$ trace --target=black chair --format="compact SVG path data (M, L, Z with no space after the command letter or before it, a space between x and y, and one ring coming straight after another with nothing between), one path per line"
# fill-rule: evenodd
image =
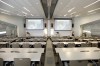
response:
M75 43L68 43L68 47L75 47Z
M14 66L30 66L31 64L31 60L28 58L14 58Z
M69 66L87 66L88 62L89 61L78 61L74 60L76 61L71 61L69 62Z
M34 48L42 48L41 43L35 43L34 46Z
M0 58L0 66L3 66L3 60L4 59Z
M30 48L30 44L28 43L24 43L22 47L25 48Z
M98 47L98 43L92 43L92 47Z
M14 48L20 48L19 44L17 42L16 44L12 44L11 47Z
M63 48L64 47L64 43L59 43L55 46L58 48Z

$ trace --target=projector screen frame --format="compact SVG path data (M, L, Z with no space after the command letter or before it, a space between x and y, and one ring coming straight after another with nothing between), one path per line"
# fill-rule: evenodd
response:
M55 20L72 20L72 18L54 18L54 31L72 31L72 29L71 27L71 30L55 30ZM70 26L72 27L72 25Z
M44 27L44 18L27 18L25 19L25 25L26 25L27 19L36 19L37 21L38 19L43 20L43 29L28 29L26 28L26 30L44 30L45 27ZM26 27L28 27L26 26Z

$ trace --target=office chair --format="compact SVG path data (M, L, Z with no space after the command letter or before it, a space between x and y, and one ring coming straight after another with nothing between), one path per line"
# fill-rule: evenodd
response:
M94 66L92 62L90 64L90 62L86 65L89 66Z
M14 44L10 45L13 47L11 48L20 48L19 43Z
M100 66L100 58L97 63L98 66Z
M98 47L98 43L92 43L92 47Z
M14 66L14 65L13 61L5 61L4 66Z
M69 65L72 66L87 66L88 62L89 61L80 61L74 60L76 61L70 61Z
M64 47L64 43L59 43L55 46L58 48L63 48Z
M35 43L34 46L34 48L42 48L41 43Z
M68 43L68 47L75 47L75 43Z
M31 61L30 58L14 58L14 66L30 66L31 65Z
M81 46L82 47L91 47L91 44L82 43Z
M3 66L3 60L4 59L0 58L0 66Z
M24 43L22 47L25 48L30 48L30 44L28 43Z

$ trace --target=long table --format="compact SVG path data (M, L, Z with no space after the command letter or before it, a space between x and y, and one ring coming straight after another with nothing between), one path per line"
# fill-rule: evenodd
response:
M56 47L56 52L59 53L61 60L62 61L75 60L87 60L100 59L100 49L98 48L64 48L66 49L61 48L57 49Z
M100 39L80 39L78 40L89 41L94 41L95 40L100 41Z
M44 53L44 48L1 48L0 51L0 53Z
M81 47L77 48L55 48L56 52L56 53L65 52L90 52L99 51L100 53L100 49L96 47Z
M47 43L45 42L14 42L10 44L16 44L17 43L21 45L26 44L34 45L36 43L42 43L40 44L45 45Z
M64 42L69 41L73 41L73 39L52 39L53 42L63 42L66 41Z
M14 58L30 58L32 62L33 61L40 61L41 55L41 53L0 53L0 58L1 58L5 61L14 61Z
M59 43L64 43L66 45L69 43L81 44L85 44L87 42L53 42L54 45L57 45Z

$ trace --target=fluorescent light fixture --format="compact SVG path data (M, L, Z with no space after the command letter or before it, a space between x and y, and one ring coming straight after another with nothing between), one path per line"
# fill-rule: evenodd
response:
M0 34L5 34L6 32L7 31L4 31L0 32Z
M34 16L32 13L31 16Z
M30 10L29 10L25 7L23 7L26 11L30 12Z
M23 15L17 14L18 16L22 16Z
M69 15L72 15L76 13L77 12L74 12Z
M0 8L0 10L7 12L10 12L4 9Z
M100 1L100 0L98 0L84 7L85 8L86 8L95 4Z
M74 16L77 17L81 15L79 15Z
M92 10L88 11L88 12L92 12L100 9L100 8L99 8Z
M1 2L6 5L12 8L15 8L13 6L1 0L0 1Z
M91 12L87 15L91 15L97 13L95 12Z
M9 15L12 15L10 14L5 12L1 12L1 13Z
M70 12L75 9L75 7L69 10L67 11Z
M67 14L63 15L66 16L67 16Z
M27 13L23 11L21 12L26 15L27 15Z

